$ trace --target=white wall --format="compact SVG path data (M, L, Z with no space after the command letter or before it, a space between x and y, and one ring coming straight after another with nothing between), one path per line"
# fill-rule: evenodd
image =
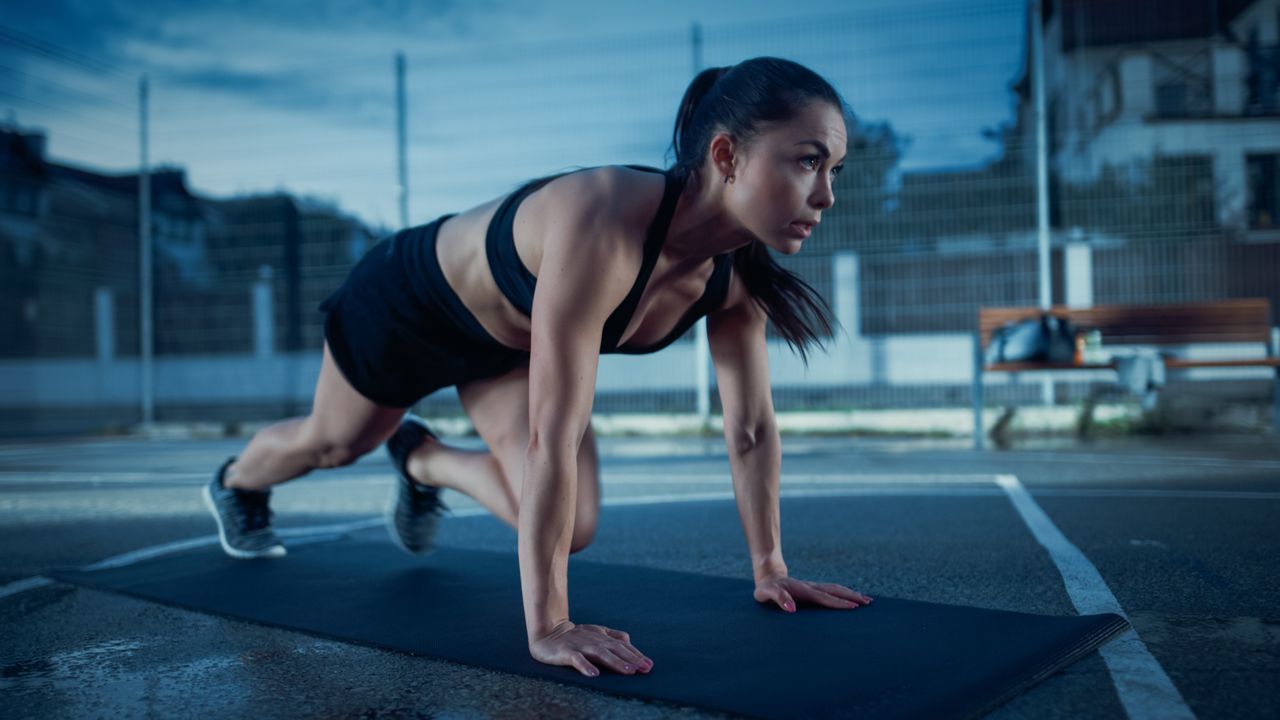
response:
M972 340L970 334L935 334L844 340L833 345L829 353L813 353L808 370L783 342L770 342L769 353L772 383L776 386L872 384L933 384L962 385L970 382L973 369ZM319 353L300 353L296 355L160 358L155 363L156 403L243 404L292 400L306 407L312 397L320 363ZM35 407L62 408L127 405L138 401L138 361L117 359L108 362L86 359L0 362L0 410ZM601 358L597 391L690 389L694 387L691 344L679 344L651 356L608 355ZM1195 358L1265 356L1261 343L1242 345L1197 346L1178 350L1180 356ZM1190 370L1184 379L1265 379L1271 376L1266 368ZM874 343L883 343L885 378L872 378L871 354ZM986 376L986 384L996 385L1017 380L1005 372ZM1056 376L1062 380L1086 380L1086 374L1077 371ZM1021 373L1024 383L1043 373ZM1092 375L1104 380L1114 376L1103 370Z

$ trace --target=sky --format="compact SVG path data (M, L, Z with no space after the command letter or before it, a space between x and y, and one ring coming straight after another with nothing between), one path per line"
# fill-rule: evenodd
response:
M405 53L410 225L496 198L527 178L575 167L611 163L665 164L675 110L695 68L692 24L702 26L701 65L725 65L763 54L801 61L833 82L862 122L887 122L907 140L902 169L978 166L1000 150L982 131L1013 120L1012 85L1021 66L1024 0L823 0L783 3L772 0L646 0L642 2L475 0L47 0L0 5L0 118L45 133L53 160L105 172L135 172L139 163L139 77L148 77L149 162L183 168L193 192L214 197L281 190L331 203L373 225L398 228L395 53Z

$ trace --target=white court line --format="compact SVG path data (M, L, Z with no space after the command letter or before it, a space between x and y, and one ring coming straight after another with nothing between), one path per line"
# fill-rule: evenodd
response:
M990 485L991 473L922 474L850 473L810 473L806 474L787 474L783 476L784 483L815 484L925 484L929 485L956 484ZM0 484L37 483L43 484L68 483L82 483L127 484L184 480L207 480L207 473L143 472L102 473L98 472L34 472L0 471ZM645 473L622 473L605 471L601 475L603 483L623 485L632 484L678 485L687 484L732 484L731 474L726 473L694 473L676 474L659 472ZM328 475L324 479L333 483L356 484L364 483L391 485L392 479L388 473L351 473L339 475Z
M929 496L997 496L1009 493L987 487L939 487L940 484L965 484L981 478L985 484L991 481L991 475L785 475L780 497ZM1053 496L1278 500L1280 493L1240 491L1200 491L1100 489L1059 489L1037 490L1037 494ZM111 557L81 568L91 570L119 567L152 558L219 543L217 534L153 546ZM601 506L630 506L652 504L733 500L733 492L729 490L697 493L652 494L627 497L603 497ZM384 522L382 517L342 524L280 529L281 537L294 538L294 544L335 539L346 533L377 526ZM53 581L42 577L31 577L0 586L0 598L45 586ZM728 475L707 482L705 475L666 476L672 485L699 482L731 483ZM654 482L647 475L616 476L623 481L616 484L645 484ZM482 507L452 509L451 516L462 517L486 514ZM816 489L797 489L786 487L791 484L852 485L856 487ZM922 487L931 477L933 487ZM378 475L377 480L385 483L385 477ZM901 487L912 483L918 487Z
M781 490L781 497L832 497L883 494L960 495L1007 495L1039 542L1046 548L1063 577L1066 588L1078 612L1085 614L1111 612L1128 618L1093 564L1057 529L1014 475L996 476L1000 491L979 487L861 487ZM1157 661L1153 657L1132 628L1098 649L1110 672L1119 697L1129 717L1140 720L1148 718L1191 719L1195 717ZM848 484L855 480L866 483L871 476L895 485L922 484L931 476L934 483L972 483L976 475L933 476L787 475L786 481L797 484ZM155 546L119 555L82 568L92 570L119 567L188 549L218 544L218 536L212 535ZM346 533L381 526L385 521L381 517L341 524L281 529L280 536L294 538L294 545L340 538ZM651 495L602 499L602 506L630 506L668 503L734 500L733 490L713 492ZM1114 491L1081 489L1048 491L1057 494L1075 494L1198 497L1210 494L1217 497L1277 499L1278 493L1166 491ZM0 598L49 585L52 581L43 577L33 577L0 587ZM450 513L457 517L482 515L488 511L478 507L457 509ZM674 482L705 481L706 476L669 477ZM637 483L646 476L636 476ZM982 476L988 483L991 476Z
M1178 690L1138 636L1133 627L1100 647L1099 651L1108 667L1120 700L1129 718L1136 720L1159 719L1183 720L1196 718ZM1080 614L1114 613L1128 618L1098 570L1077 547L1068 540L1039 506L1018 479L1012 475L997 475L995 481L1007 494L1011 502L1040 544L1045 548L1061 574L1068 594Z
M157 545L114 556L80 568L83 572L122 567L146 560L188 550L219 544L219 536L215 534ZM340 538L344 534L386 524L383 516L347 523L278 529L279 536L294 539L294 545ZM626 506L683 502L699 502L735 499L734 493L730 491L695 493L660 494L615 498L602 498L601 506ZM878 494L884 491L876 488L849 488L841 490L832 489L814 490L781 490L780 497L831 497ZM17 581L0 587L0 599L46 586L54 581L38 576ZM933 494L997 495L997 491L986 488L938 488ZM488 514L487 510L481 507L451 509L450 516L464 517ZM910 490L909 494L931 494L923 488Z
M1025 450L1012 453L999 459L1014 461L1062 461L1068 465L1084 463L1095 464L1145 466L1162 466L1169 465L1214 468L1249 469L1280 469L1280 461L1261 459L1237 459L1206 456L1186 456L1112 455L1103 453L1085 454L1058 453L1045 451Z
M900 485L928 485L933 486L957 484L969 484L977 486L990 486L990 473L978 474L900 474L868 473L829 473L811 474L786 474L782 476L782 485L842 485L846 484L895 486ZM619 473L601 472L602 485L678 485L705 484L732 485L731 474L721 473L677 474Z
M0 587L0 599L23 592L36 589L47 586L53 582L51 579L40 576L35 576L10 583Z
M75 471L56 472L50 471L27 472L26 471L0 471L0 484L38 483L45 484L57 483L78 484L90 483L109 484L122 484L171 481L180 480L207 480L209 473L171 472L109 472Z
M1039 488L1034 491L1037 496L1084 497L1164 498L1177 499L1218 499L1241 500L1280 500L1280 492L1255 491L1199 490L1124 489L1088 488Z

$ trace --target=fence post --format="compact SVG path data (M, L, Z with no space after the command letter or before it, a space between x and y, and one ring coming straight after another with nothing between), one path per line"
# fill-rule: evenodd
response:
M101 363L107 363L115 357L115 321L114 294L112 289L107 287L99 287L95 289L94 302L95 332L95 345L97 361Z
M251 297L253 320L254 353L256 357L262 358L271 356L274 351L274 332L272 284L273 271L270 265L263 264L259 270L259 280L254 283L251 290Z
M1274 371L1273 394L1273 428L1280 433L1280 367L1275 367ZM1272 358L1280 358L1280 326L1272 327L1270 348Z
M695 325L694 340L695 383L697 398L697 412L702 429L706 431L710 426L710 381L709 372L710 356L707 332L706 317L701 317Z
M1079 228L1072 228L1071 241L1066 244L1064 253L1065 277L1065 297L1066 305L1071 308L1088 308L1093 306L1092 251L1091 245L1084 240L1084 232Z
M973 408L973 424L974 450L982 451L984 447L983 412L983 382L984 356L982 347L981 330L973 332L973 360L974 364L971 397Z
M859 283L860 267L857 253L845 251L835 254L833 261L833 281L835 300L836 319L845 329L850 340L858 340L861 336L860 310L859 303L860 292Z

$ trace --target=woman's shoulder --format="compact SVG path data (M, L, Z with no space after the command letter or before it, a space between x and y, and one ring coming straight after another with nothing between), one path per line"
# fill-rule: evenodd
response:
M530 201L543 203L561 213L573 216L590 215L599 223L623 227L646 228L661 203L667 181L662 171L654 169L644 170L625 165L603 165L575 171L554 177L530 197Z

